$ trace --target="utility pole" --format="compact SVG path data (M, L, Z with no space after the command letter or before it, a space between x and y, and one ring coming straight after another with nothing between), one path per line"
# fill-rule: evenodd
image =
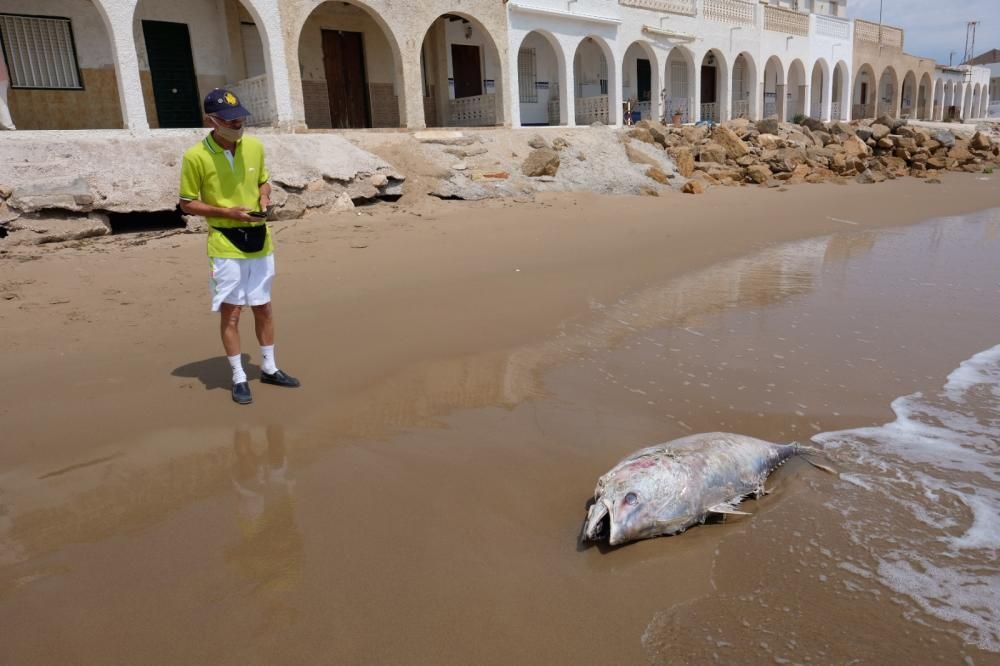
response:
M949 52L949 67L953 66L953 56L957 52L953 50Z
M968 21L967 25L966 44L963 64L967 63L975 57L975 40L976 26L981 22L977 21Z

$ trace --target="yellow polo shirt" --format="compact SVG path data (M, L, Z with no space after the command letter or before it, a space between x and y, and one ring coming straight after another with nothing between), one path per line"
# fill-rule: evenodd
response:
M225 153L209 133L201 142L186 151L183 158L180 185L180 198L189 201L199 200L210 205L224 208L243 207L251 211L259 211L260 186L270 179L264 163L264 150L260 140L246 135L236 144L232 165ZM207 244L209 257L234 258L259 258L271 254L273 249L270 228L263 249L255 253L245 253L236 248L223 234L213 227L237 227L267 225L263 222L249 224L225 218L207 217L207 222L210 227Z

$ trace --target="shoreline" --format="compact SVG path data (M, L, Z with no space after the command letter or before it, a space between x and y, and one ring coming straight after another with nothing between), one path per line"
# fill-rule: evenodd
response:
M228 372L215 338L215 317L207 313L202 237L191 235L169 236L130 246L128 237L111 237L45 253L36 261L6 263L0 321L7 332L8 362L0 373L20 388L0 410L15 444L0 454L5 469L52 454L77 460L88 447L180 423L213 426L238 418L257 422L322 413L328 401L342 402L370 386L430 360L509 350L554 336L565 323L587 318L592 300L607 300L770 245L843 231L897 226L1000 206L1000 178L946 174L942 186L909 179L893 181L871 188L858 185L805 185L779 193L762 189L717 189L703 197L658 198L549 195L532 204L427 202L418 208L385 206L329 217L274 224L279 266L276 288L279 364L305 377L302 392L262 392L249 410L228 404ZM257 351L250 327L243 321L244 351L255 364ZM47 417L49 401L57 401L66 420L56 425ZM79 423L101 423L99 432L80 432ZM164 295L153 304L150 294Z

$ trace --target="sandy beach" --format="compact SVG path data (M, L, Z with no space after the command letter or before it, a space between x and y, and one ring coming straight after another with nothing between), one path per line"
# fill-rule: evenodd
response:
M229 374L207 299L208 264L199 234L121 234L58 247L17 248L0 255L0 328L3 332L0 471L0 663L928 663L994 663L998 660L995 472L949 467L935 458L901 454L891 434L855 430L891 422L900 397L940 392L961 363L998 345L1000 176L944 173L938 185L907 178L874 185L715 188L703 196L622 197L552 194L527 202L400 201L332 216L274 223L278 272L275 295L279 364L304 382L296 392L260 385L250 316L242 326L255 401L249 408L230 402ZM842 475L828 476L795 459L774 476L771 496L745 504L753 515L615 549L579 544L579 530L597 477L635 449L695 432L717 429L780 441L817 439ZM969 439L995 467L996 435ZM965 418L990 422L989 389ZM869 474L903 464L899 489ZM899 568L901 552L919 553L911 576Z

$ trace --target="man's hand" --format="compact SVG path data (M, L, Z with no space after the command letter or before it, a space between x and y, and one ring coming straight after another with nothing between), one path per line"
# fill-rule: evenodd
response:
M229 219L246 222L253 222L256 220L248 214L249 209L242 207L235 207L233 208L220 209L224 214L223 216Z
M267 212L270 206L270 197L266 194L261 194L260 199L260 208L262 212Z

